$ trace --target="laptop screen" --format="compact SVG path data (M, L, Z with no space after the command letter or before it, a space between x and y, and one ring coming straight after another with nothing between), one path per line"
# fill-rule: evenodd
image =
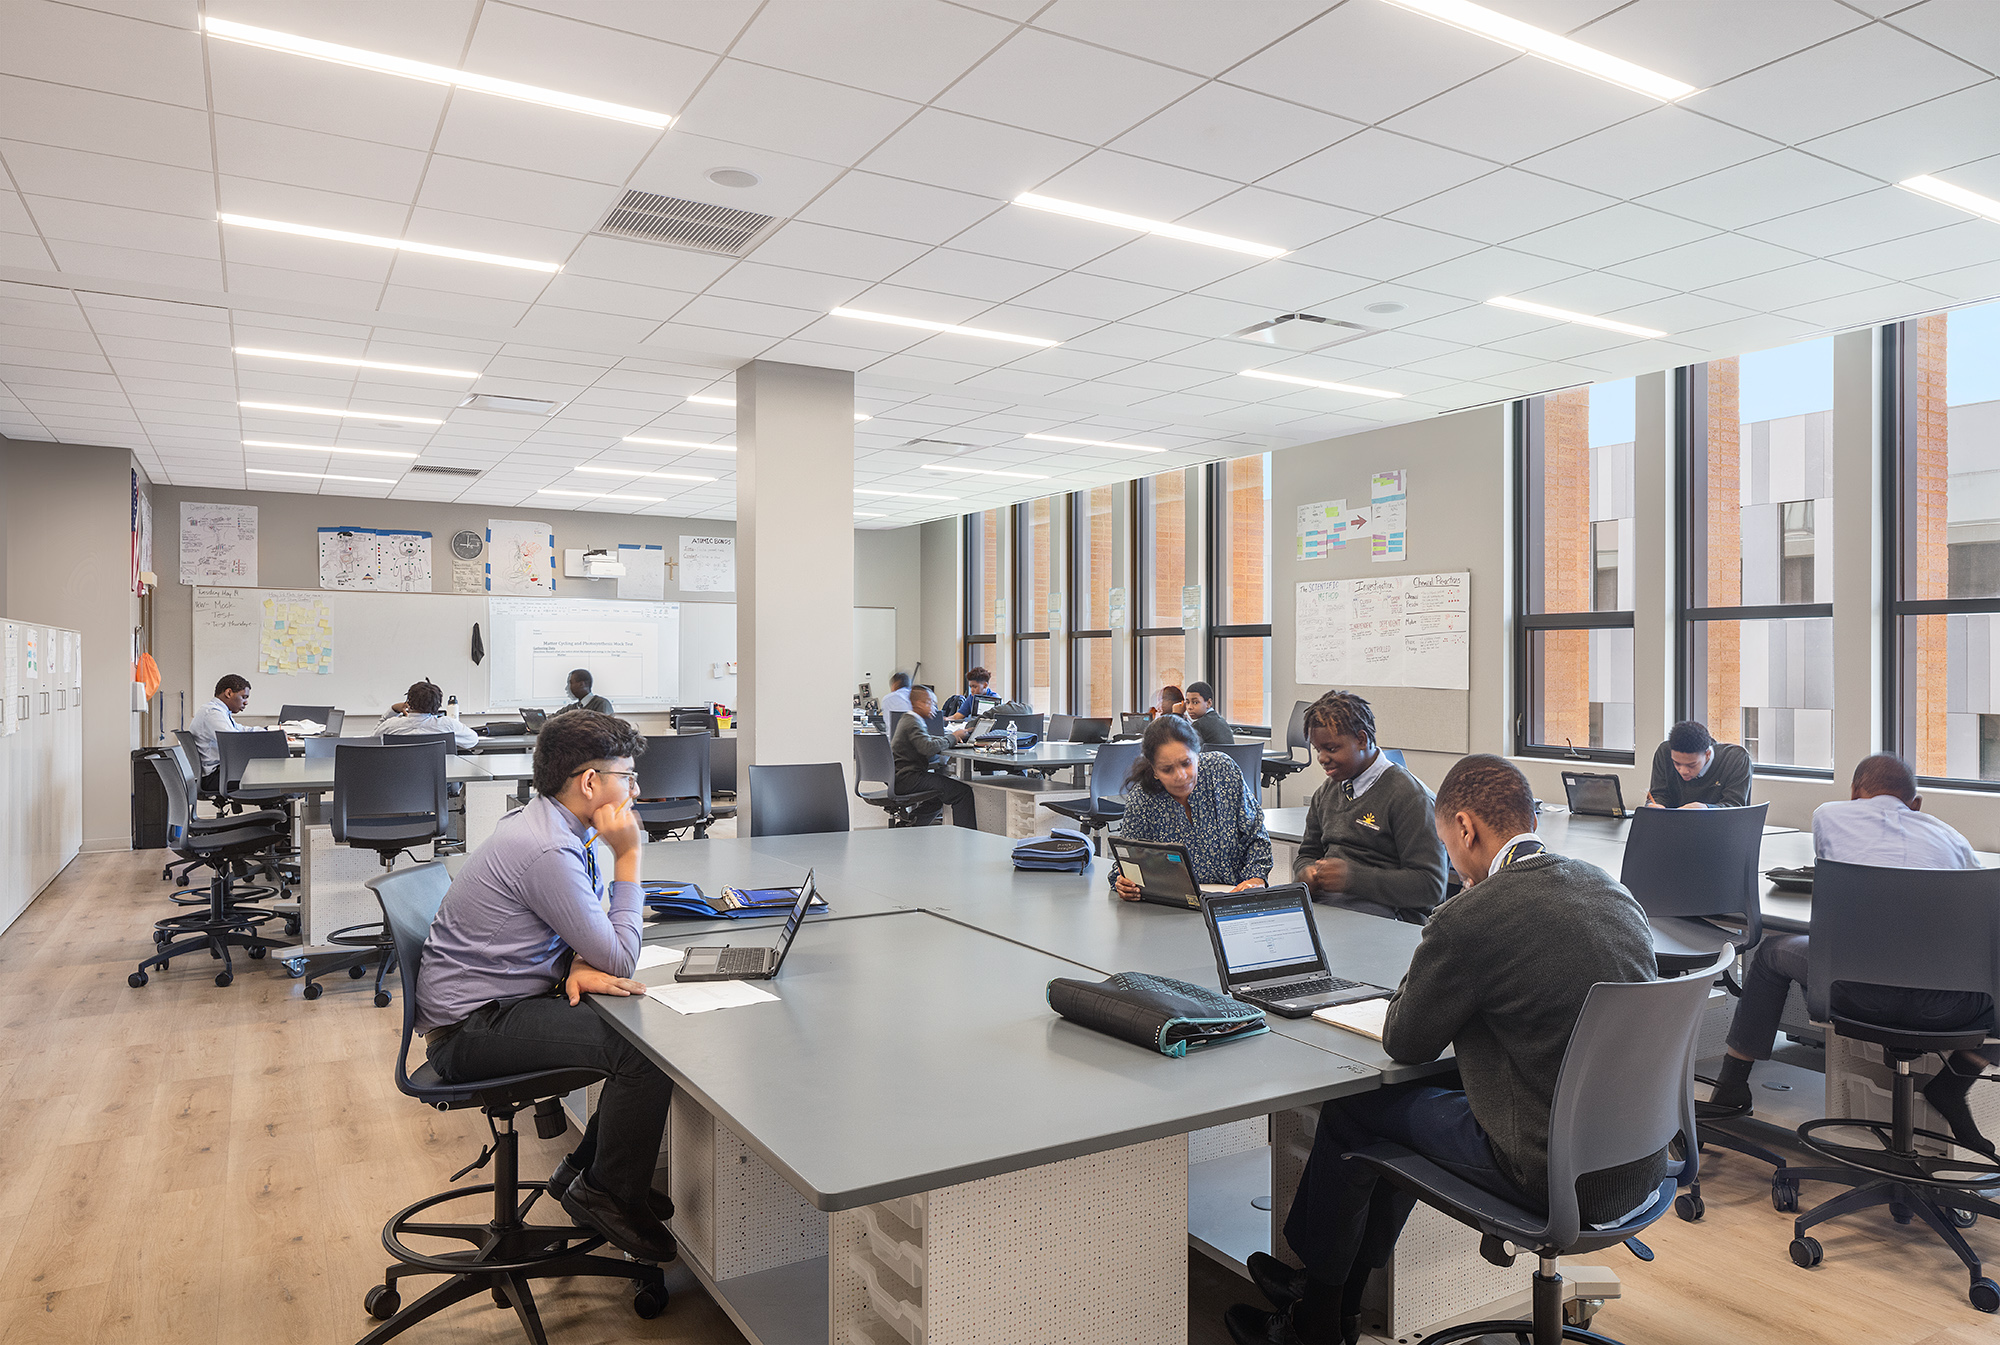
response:
M1291 972L1303 973L1320 969L1321 959L1309 914L1299 893L1260 896L1237 902L1211 901L1210 905L1224 967L1229 981L1260 980Z
M785 925L776 944L777 963L781 964L788 949L798 930L815 894L815 873L811 869L799 889L799 895L792 908Z
M1188 897L1197 890L1190 875L1185 848L1174 845L1126 841L1114 837L1111 846L1123 877L1148 893Z
M1563 772L1563 778L1569 807L1572 813L1621 817L1625 815L1619 779L1614 773L1594 774Z

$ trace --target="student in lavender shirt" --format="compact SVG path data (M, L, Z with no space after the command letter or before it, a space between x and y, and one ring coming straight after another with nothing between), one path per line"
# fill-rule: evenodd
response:
M673 1208L651 1188L672 1091L671 1080L582 1000L582 994L642 995L646 987L633 979L641 940L640 825L630 806L635 790L634 762L646 742L629 723L594 711L576 710L547 721L533 753L537 798L505 818L455 878L429 931L417 986L417 1028L424 1033L428 1060L446 1082L467 1082L526 1072L575 1067L604 1071L607 1079L582 1143L550 1176L549 1187L569 1214L636 1258L655 1262L673 1259L676 1244L662 1221ZM588 846L594 834L614 855L613 873L603 874Z

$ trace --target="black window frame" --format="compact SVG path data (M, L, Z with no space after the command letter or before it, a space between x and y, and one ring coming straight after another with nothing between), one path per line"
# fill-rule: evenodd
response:
M1029 631L1021 628L1030 607L1023 600L1023 556L1031 554L1027 536L1033 525L1032 507L1039 499L1051 500L1049 524L1052 551L1057 526L1055 496L1035 496L1007 507L1011 542L1010 586L1011 604L1009 631L1013 641L1012 662L1013 689L1009 698L1030 706L1029 693L1032 679L1028 666L1030 651L1035 643L1052 641L1051 630ZM1055 648L1049 648L1049 672L1052 682L1055 676ZM1051 710L1057 701L1052 686L1050 698Z
M988 655L975 654L975 649L990 648L995 654L1001 637L997 631L977 635L972 630L972 615L979 610L978 573L975 551L981 532L980 518L989 511L983 510L961 515L961 539L964 581L963 670L967 671L981 665L993 673L993 662Z
M1135 696L1151 697L1159 688L1147 686L1145 678L1145 639L1154 637L1188 636L1185 626L1151 627L1139 623L1149 605L1152 550L1147 528L1150 517L1145 488L1163 472L1151 476L1136 478L1131 483L1132 588L1127 607L1132 636L1131 658L1132 670L1131 688ZM1144 700L1131 713L1144 713L1152 701ZM1176 468L1168 470L1182 473L1185 481L1185 469Z
M1697 643L1694 637L1696 623L1833 618L1834 603L1742 605L1730 607L1691 606L1697 576L1706 568L1707 532L1693 526L1698 437L1704 476L1707 438L1706 366L1705 362L1675 369L1674 477L1676 553L1674 584L1676 608L1674 714L1675 721L1699 718L1692 703ZM1753 775L1828 781L1833 778L1833 769L1762 762L1753 758Z
M1220 544L1225 534L1226 471L1228 459L1207 464L1204 480L1206 498L1202 521L1205 535L1203 575L1207 631L1203 646L1204 678L1215 687L1219 704L1227 703L1222 646L1225 640L1248 638L1270 639L1274 630L1271 622L1222 624L1222 584L1226 577L1226 561ZM1266 578L1275 560L1270 549L1275 546L1275 499L1273 495L1273 517L1267 520ZM1269 738L1270 725L1242 724L1231 722L1232 729ZM1277 595L1273 591L1272 602L1275 610Z
M1084 548L1088 525L1087 516L1091 487L1067 493L1069 505L1066 511L1068 526L1066 575L1067 611L1072 620L1079 609L1079 596L1085 588L1078 559ZM1107 654L1115 648L1112 639L1114 632L1108 625L1101 628L1069 628L1065 654L1067 691L1065 699L1071 715L1084 717L1086 710L1080 699L1081 678L1080 657L1087 641L1102 641ZM1117 572L1115 517L1111 577L1115 580ZM1115 690L1112 717L1116 719Z
M1514 720L1514 754L1525 757L1626 765L1636 765L1636 749L1623 749L1535 743L1528 737L1538 686L1533 673L1532 647L1536 632L1605 629L1634 629L1635 621L1633 610L1595 610L1573 613L1531 613L1531 517L1536 481L1531 462L1533 423L1531 407L1538 397L1517 399L1512 405L1510 429L1513 440L1514 514L1513 518L1515 643L1514 654L1515 711Z

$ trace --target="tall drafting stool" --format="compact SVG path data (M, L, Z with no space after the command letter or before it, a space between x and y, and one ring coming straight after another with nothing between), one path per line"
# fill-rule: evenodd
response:
M494 1142L457 1177L493 1161L495 1181L432 1195L398 1212L383 1229L383 1246L395 1259L364 1299L365 1310L382 1323L363 1337L359 1345L381 1345L443 1309L487 1291L497 1306L512 1306L529 1341L544 1345L547 1339L530 1285L533 1279L605 1277L633 1282L635 1311L641 1318L656 1318L667 1306L668 1292L659 1267L592 1253L605 1241L594 1231L567 1223L548 1225L526 1222L547 1187L545 1182L519 1179L519 1138L513 1123L518 1113L533 1105L538 1136L555 1139L566 1129L559 1098L605 1078L601 1072L581 1068L540 1071L466 1083L445 1083L427 1062L410 1071L406 1062L415 1036L417 983L427 934L451 882L442 863L435 861L369 879L395 945L406 1005L394 1077L400 1091L440 1111L479 1107L487 1118ZM450 1201L491 1194L492 1217L483 1223L434 1223L424 1216ZM448 1277L406 1307L401 1302L400 1281L411 1275L442 1275ZM411 1247L408 1238L436 1239L448 1245L432 1251Z
M1672 1162L1649 1204L1612 1228L1598 1229L1582 1225L1576 1198L1577 1178L1646 1158L1693 1131L1692 1064L1708 985L1734 955L1726 945L1711 965L1684 978L1638 983L1600 983L1591 987L1566 1049L1550 1113L1546 1215L1475 1186L1398 1144L1380 1143L1354 1154L1421 1201L1482 1234L1481 1254L1499 1266L1513 1264L1505 1243L1535 1254L1531 1320L1469 1322L1424 1336L1424 1345L1448 1345L1495 1334L1551 1345L1567 1340L1597 1345L1618 1345L1611 1337L1563 1323L1562 1283L1556 1257L1587 1253L1629 1242L1642 1259L1651 1259L1635 1237L1668 1211L1678 1182L1695 1177L1698 1153L1688 1144L1682 1161Z
M1820 1265L1825 1250L1806 1230L1829 1219L1887 1204L1899 1224L1917 1216L1958 1256L1970 1275L1969 1300L1980 1312L2000 1312L2000 1285L1986 1275L1953 1212L1999 1217L2000 1166L1957 1144L1952 1136L1915 1128L1915 1062L1927 1055L1974 1049L1994 1039L1992 1012L1979 1021L1949 1030L1912 1030L1846 1011L1832 999L1836 983L1981 992L2000 1002L2000 871L1883 869L1821 859L1815 863L1808 980L1805 990L1809 1015L1845 1038L1877 1044L1893 1069L1891 1122L1836 1117L1808 1122L1797 1130L1802 1145L1837 1167L1780 1168L1773 1180L1773 1203L1783 1212L1796 1211L1799 1181L1833 1181L1853 1188L1798 1216L1789 1252L1795 1264L1808 1269Z

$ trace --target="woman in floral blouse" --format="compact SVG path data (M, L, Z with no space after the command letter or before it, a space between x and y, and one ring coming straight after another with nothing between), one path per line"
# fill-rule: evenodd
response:
M1190 722L1178 715L1162 715L1149 726L1142 740L1141 753L1126 782L1128 803L1118 830L1128 839L1179 845L1187 848L1196 882L1246 888L1265 886L1272 867L1272 851L1256 789L1246 782L1235 762L1223 752L1201 754L1201 740ZM1112 868L1113 889L1125 900L1139 900L1140 890Z

